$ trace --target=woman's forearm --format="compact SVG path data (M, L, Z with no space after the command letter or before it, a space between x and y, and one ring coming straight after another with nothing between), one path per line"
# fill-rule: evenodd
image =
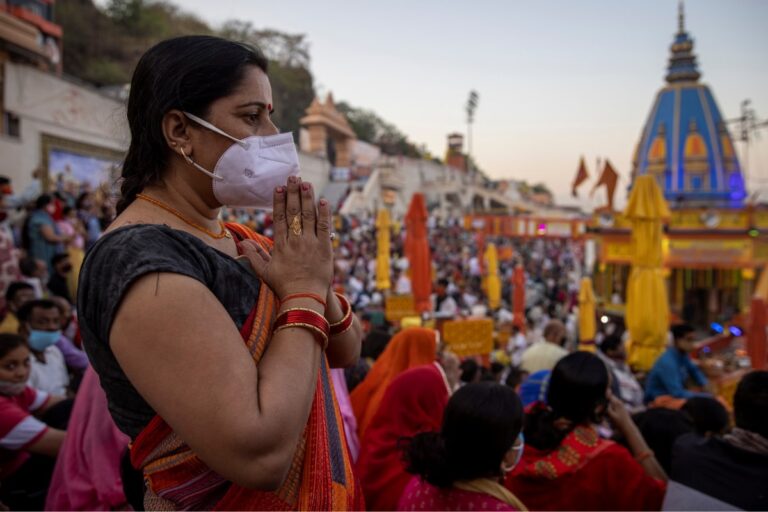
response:
M331 338L326 353L328 360L330 366L334 368L347 367L356 363L360 356L363 332L362 327L356 315L352 312L353 318L353 322L351 327L345 332ZM343 320L343 310L340 302L333 292L329 292L327 298L326 318L331 323L335 323Z
M640 459L639 462L648 475L661 480L667 481L668 477L640 432L634 423L630 420L629 424L622 427L626 439L632 453L635 457Z

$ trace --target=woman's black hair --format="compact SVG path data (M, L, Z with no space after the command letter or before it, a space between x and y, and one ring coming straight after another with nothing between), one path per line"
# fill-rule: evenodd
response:
M556 448L573 428L581 424L600 421L595 411L599 406L607 404L606 392L609 384L609 373L604 363L592 353L580 351L567 355L559 361L552 371L547 392L547 407L535 407L525 418L525 433L526 443L540 450L550 450ZM571 426L565 429L557 428L554 423L561 418L568 420Z
M170 110L177 109L204 117L211 103L230 94L240 83L248 66L256 66L267 73L268 61L258 50L243 44L212 36L195 35L173 38L160 42L148 50L140 59L133 74L127 108L127 116L131 134L131 141L123 164L122 175L121 197L116 208L118 214L124 210L146 186L158 182L168 161L168 149L161 125L163 117Z
M693 422L697 434L703 436L708 434L719 435L726 431L730 422L730 417L728 411L719 401L714 398L706 396L695 396L686 400L681 410L689 415Z
M0 336L0 358L2 358L12 351L21 346L28 346L25 338L17 334L6 333L2 333Z
M764 438L768 439L768 371L756 370L745 375L738 385L734 397L734 407L735 425L742 429L759 434Z
M633 420L659 463L665 471L670 472L671 468L673 447L676 440L681 436L693 432L695 428L694 422L688 414L681 410L674 410L663 408L653 408L634 415Z
M457 481L501 476L501 464L505 455L512 447L522 428L523 411L521 401L512 389L504 385L488 382L464 385L451 398L446 406L441 433L421 433L404 442L405 460L409 472L420 476L432 485L445 488Z

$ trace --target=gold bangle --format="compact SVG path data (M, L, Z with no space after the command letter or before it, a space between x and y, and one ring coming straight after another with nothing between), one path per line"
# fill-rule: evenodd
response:
M274 334L275 334L285 329L293 327L302 328L312 331L315 336L322 340L321 348L324 352L326 350L329 342L327 334L320 329L316 326L310 324L297 322L293 322L280 326L274 330Z
M352 309L348 299L344 295L337 293L335 293L339 301L342 302L342 310L345 303L347 307L345 313L340 321L336 322L330 324L330 327L334 327L343 324L350 317L352 313Z
M332 334L331 337L334 338L336 337L344 334L350 330L354 324L354 322L350 322L348 326L346 328L339 332Z

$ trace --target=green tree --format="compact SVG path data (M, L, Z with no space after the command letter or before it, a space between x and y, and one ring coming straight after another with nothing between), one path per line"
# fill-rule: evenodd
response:
M379 146L382 152L389 155L400 155L418 158L422 156L422 150L411 141L393 125L387 122L372 111L354 107L343 101L336 104L337 109L347 117L351 127L359 139Z

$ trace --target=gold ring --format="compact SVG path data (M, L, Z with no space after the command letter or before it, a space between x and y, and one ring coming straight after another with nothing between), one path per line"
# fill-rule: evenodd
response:
M303 235L302 234L302 225L301 220L299 215L295 215L290 224L290 227L294 235L299 236Z

